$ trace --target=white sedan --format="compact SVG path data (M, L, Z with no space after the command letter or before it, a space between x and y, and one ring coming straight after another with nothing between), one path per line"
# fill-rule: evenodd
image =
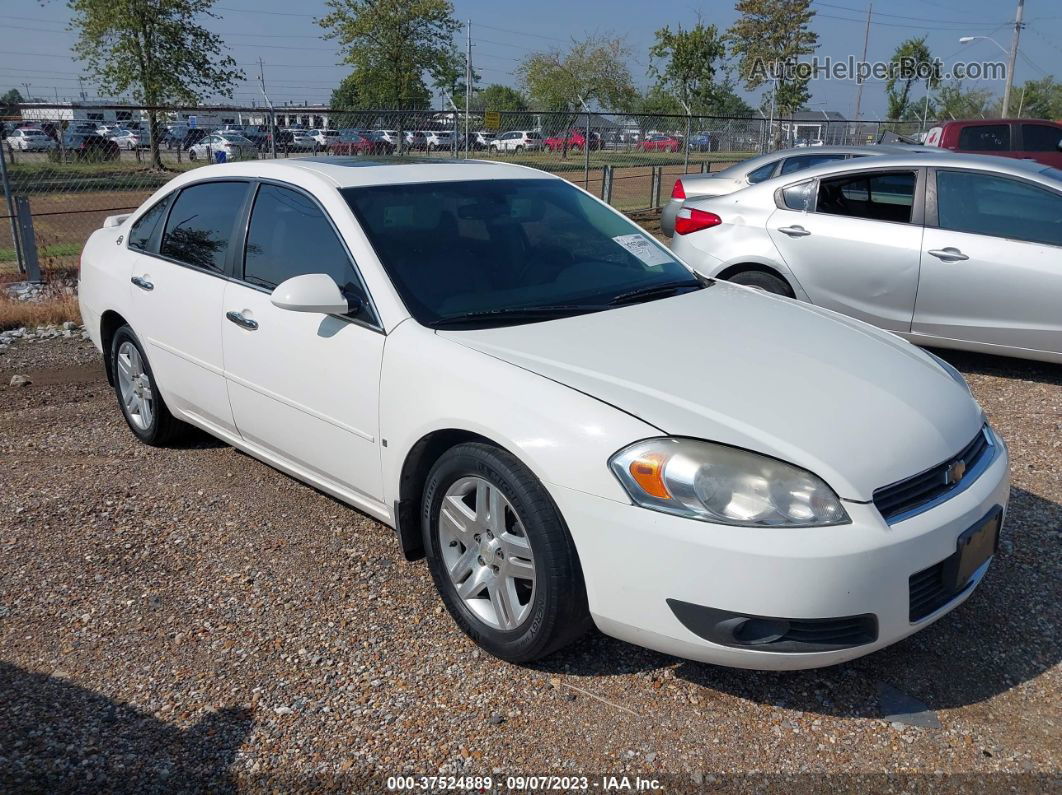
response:
M90 237L82 257L80 308L131 431L147 445L170 444L190 424L396 528L397 545L410 560L424 555L443 602L458 626L489 652L513 662L537 659L571 642L593 624L614 637L687 658L749 668L792 669L834 664L874 651L924 628L968 598L991 564L1008 496L1007 452L956 370L890 334L814 307L698 276L624 216L570 183L531 169L492 163L382 164L289 160L207 166L176 176L130 216L114 216Z
M141 142L144 138L140 132L134 131L127 129L120 129L109 137L121 148L128 150L134 150L140 147Z
M41 129L31 128L22 128L12 131L6 138L7 143L13 150L24 151L49 151L57 147L57 143Z
M256 158L258 150L257 146L250 140L242 136L230 133L215 133L202 139L188 149L188 155L190 160L203 159L210 161L217 160L219 154L223 154L224 160L237 160L243 158Z

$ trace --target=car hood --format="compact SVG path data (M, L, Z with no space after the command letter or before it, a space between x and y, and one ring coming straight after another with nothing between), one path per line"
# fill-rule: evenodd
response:
M925 353L893 335L829 311L717 281L711 287L672 298L546 322L490 329L438 331L442 336L595 397L658 428L663 434L701 438L753 450L797 464L823 477L843 499L870 501L875 489L916 474L957 454L976 434L985 420L981 409L968 393Z

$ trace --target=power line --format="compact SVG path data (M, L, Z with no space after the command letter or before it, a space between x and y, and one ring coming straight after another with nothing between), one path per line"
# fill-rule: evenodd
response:
M1001 22L997 20L992 22L969 20L952 20L941 18L920 17L888 13L887 12L874 12L874 16L924 22L937 22L960 25L990 25L1009 24L1005 21ZM829 8L853 12L862 14L866 9L833 4L816 0L815 4L821 6Z

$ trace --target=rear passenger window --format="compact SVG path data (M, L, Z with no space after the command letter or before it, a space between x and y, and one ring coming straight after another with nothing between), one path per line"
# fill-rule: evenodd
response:
M960 131L958 146L959 150L974 151L1010 151L1010 126L1005 124L993 124L962 127Z
M1059 128L1047 125L1037 124L1022 124L1022 151L1057 152L1062 141L1062 132Z
M367 297L346 250L325 214L311 198L297 191L265 183L259 190L251 215L244 260L244 278L249 283L270 289L295 276L313 273L327 273L346 294L365 301Z
M791 157L785 160L782 166L780 173L782 175L813 167L825 163L845 159L846 155L842 154L836 154L832 155L811 155Z
M134 249L148 252L151 241L168 205L170 196L167 196L142 215L132 226L128 238L128 246Z
M865 174L823 179L820 184L816 212L876 220L907 223L911 221L916 175L910 172L899 173Z
M217 272L223 272L229 242L233 235L235 222L245 198L247 182L211 182L191 186L181 191L173 205L166 225L160 250L161 254L185 264Z

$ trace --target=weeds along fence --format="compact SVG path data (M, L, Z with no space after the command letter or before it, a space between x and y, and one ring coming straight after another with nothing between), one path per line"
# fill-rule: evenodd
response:
M856 125L828 120L812 123L766 119L581 112L474 112L468 115L450 110L382 111L320 107L143 107L89 104L23 104L17 117L4 117L5 202L0 211L0 278L19 278L34 250L43 276L74 270L84 241L107 215L130 212L175 174L220 160L363 156L386 159L415 158L471 158L517 163L562 176L627 212L652 209L667 201L675 180L683 174L716 171L782 143L864 143L876 140L883 127L876 123ZM153 162L151 138L158 138L159 162ZM16 132L22 126L42 131L28 137Z

